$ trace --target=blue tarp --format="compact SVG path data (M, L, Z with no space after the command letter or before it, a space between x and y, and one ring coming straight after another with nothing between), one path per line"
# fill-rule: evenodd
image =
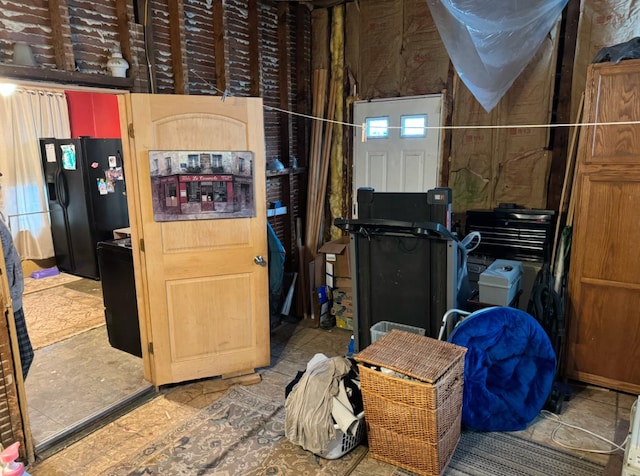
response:
M452 333L448 341L468 348L465 359L462 423L468 427L480 431L516 431L525 429L540 412L550 393L555 375L556 357L551 342L541 325L526 312L511 307L494 307L477 311L464 319Z

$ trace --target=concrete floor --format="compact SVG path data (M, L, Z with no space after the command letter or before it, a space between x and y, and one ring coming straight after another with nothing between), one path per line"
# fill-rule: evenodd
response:
M43 449L66 437L71 431L92 421L106 411L151 388L151 384L143 379L142 359L113 348L109 345L106 327L102 326L36 351L31 370L25 384L32 434L36 449Z
M157 397L49 457L30 466L29 471L33 476L53 476L73 474L107 474L110 467L129 458L150 442L154 441L223 395L214 378L173 386L161 390ZM270 367L258 370L262 379L277 381L293 377L317 351L329 356L342 355L346 352L351 332L342 329L324 330L309 328L297 321L285 323L272 333L271 348L272 362ZM627 435L630 408L637 397L600 388L575 384L573 398L564 404L560 417L566 422L586 428L618 443L622 442ZM559 448L550 436L558 424L540 416L520 435ZM367 455L352 474L360 476L390 476L397 470L394 466L380 462ZM612 456L572 450L566 450L607 466L604 475L620 475L622 453L618 452ZM556 438L566 444L583 448L604 448L591 437L572 430L560 429Z
M31 432L37 452L41 452L89 425L104 414L126 403L134 397L152 389L151 384L143 379L142 359L114 348L109 343L105 324L96 327L35 350L34 359L25 383ZM64 317L81 321L87 314L86 306L100 306L98 315L103 314L101 281L66 276L77 280L65 282L60 286L77 293L73 296L91 296L92 299L77 299L72 307L65 310ZM41 286L45 289L34 291L35 302L42 302L43 306L32 306L28 311L27 321L36 320L39 324L29 330L33 342L41 341L43 336L37 334L57 335L59 324L52 321L47 296L55 289L47 286L46 279L38 282L29 281L26 287Z

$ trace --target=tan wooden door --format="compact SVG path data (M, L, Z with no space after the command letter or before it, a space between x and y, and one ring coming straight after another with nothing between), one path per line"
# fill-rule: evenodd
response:
M223 102L220 97L200 96L131 94L120 97L120 111L125 110L129 150L124 162L131 224L145 374L155 386L213 376L243 375L270 363L266 221L265 162L262 101L258 98L228 98ZM150 150L228 151L253 151L253 186L255 216L248 218L207 219L154 222L149 155Z
M640 358L640 254L635 241L640 233L640 125L636 124L585 126L581 132L576 188L577 200L574 225L569 280L569 325L566 372L570 378L635 394L640 393L640 366L636 365ZM590 67L585 98L586 123L600 123L640 120L640 61L626 61L619 64L598 64Z

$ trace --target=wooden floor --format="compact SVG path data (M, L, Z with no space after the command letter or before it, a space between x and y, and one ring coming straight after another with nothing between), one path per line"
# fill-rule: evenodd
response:
M73 474L102 474L118 462L129 458L150 442L154 441L206 406L223 396L213 378L162 389L158 396L59 452L29 467L29 472L34 476L53 476ZM310 358L317 352L322 352L329 356L345 355L352 332L340 329L324 330L309 328L297 322L286 322L272 334L272 360L270 368L258 369L262 379L275 379L274 374L279 373L278 381L282 381L282 372L293 377L298 370L302 370ZM565 404L560 417L567 422L586 428L619 443L623 441L628 431L629 411L636 396L575 384L573 398ZM559 448L551 439L551 434L557 424L550 420L540 417L520 435ZM352 474L363 476L379 475L390 476L398 469L393 466L380 462L367 455ZM611 456L572 451L588 459L606 465L605 475L619 475L621 471L622 452ZM604 447L590 438L574 431L562 430L558 432L558 439L574 446L585 447ZM284 348L287 356L282 357Z

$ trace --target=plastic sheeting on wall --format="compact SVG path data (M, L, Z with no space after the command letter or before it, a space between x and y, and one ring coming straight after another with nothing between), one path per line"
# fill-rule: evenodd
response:
M558 19L568 0L426 0L443 42L459 76L486 111L490 111L506 92L534 55L544 39Z

